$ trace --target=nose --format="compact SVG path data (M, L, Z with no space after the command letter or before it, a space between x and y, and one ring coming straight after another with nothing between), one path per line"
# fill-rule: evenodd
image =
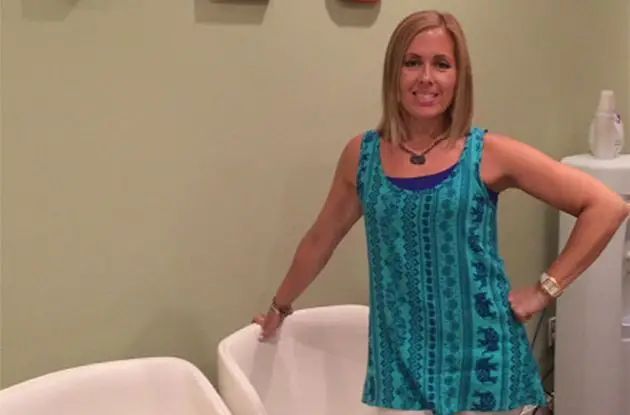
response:
M419 81L422 83L432 83L433 81L433 76L432 69L430 65L423 65L421 71L420 69L419 77Z

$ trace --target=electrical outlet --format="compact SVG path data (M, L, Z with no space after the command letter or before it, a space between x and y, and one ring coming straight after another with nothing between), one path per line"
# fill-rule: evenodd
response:
M550 348L554 347L555 343L556 331L556 318L555 316L548 318L547 329L547 339L548 347Z

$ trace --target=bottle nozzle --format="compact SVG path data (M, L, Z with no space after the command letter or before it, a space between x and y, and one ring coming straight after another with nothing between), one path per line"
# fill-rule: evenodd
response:
M615 112L615 98L613 90L602 90L600 94L600 100L598 105L597 112L604 113L608 113Z

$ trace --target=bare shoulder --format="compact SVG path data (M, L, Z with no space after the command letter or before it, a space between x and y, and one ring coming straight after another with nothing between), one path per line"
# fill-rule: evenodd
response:
M502 170L503 173L508 174L518 171L522 168L529 169L545 168L555 170L562 169L562 165L550 156L528 144L506 135L495 133L487 133L484 139L484 157L488 158L491 163Z
M505 135L497 134L486 134L484 156L488 161L487 171L492 171L504 188L515 187L559 209L569 213L575 215L585 206L594 200L612 197L611 192L602 184L589 175L583 172L564 164L532 146Z
M488 187L498 193L512 187L513 184L509 178L507 172L502 166L502 157L508 150L504 147L510 147L510 144L515 140L510 137L501 134L493 133L486 133L484 136L484 147L480 171L481 177Z
M487 133L484 138L484 151L481 168L482 179L495 191L501 191L514 186L523 189L524 181L529 177L534 177L543 175L551 175L556 177L566 171L562 164L534 147L507 135L496 133Z
M508 153L516 151L523 150L527 147L533 149L533 147L521 142L514 138L504 134L487 132L484 138L484 147L487 152L493 155L498 154L500 156L505 153Z
M351 184L356 185L356 176L358 171L361 148L361 146L363 139L363 133L353 137L346 143L339 160L338 170L345 180Z
M344 149L344 153L345 153L350 157L358 159L360 155L361 145L364 136L362 133L351 138L346 144Z

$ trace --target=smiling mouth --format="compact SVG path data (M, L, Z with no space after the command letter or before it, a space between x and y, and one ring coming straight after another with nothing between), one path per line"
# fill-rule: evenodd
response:
M438 93L422 93L415 91L411 93L418 99L420 103L430 103L434 101L438 96Z

